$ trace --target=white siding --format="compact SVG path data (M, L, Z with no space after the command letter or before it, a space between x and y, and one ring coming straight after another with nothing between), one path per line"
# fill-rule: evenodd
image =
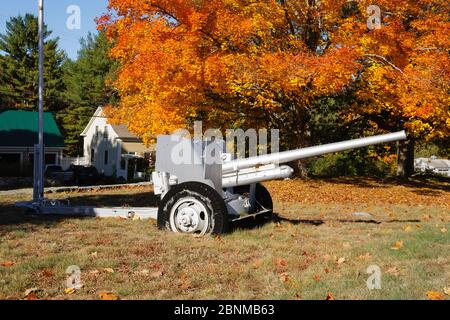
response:
M116 166L117 162L117 144L116 140L117 136L112 127L108 124L106 119L102 117L95 117L92 124L84 137L84 152L83 156L87 159L90 164L96 167L99 172L104 174L107 176L117 175L117 170ZM91 163L91 150L94 149L94 161ZM106 150L108 154L108 160L106 165L105 163L105 154ZM98 128L98 132L96 132L96 128Z

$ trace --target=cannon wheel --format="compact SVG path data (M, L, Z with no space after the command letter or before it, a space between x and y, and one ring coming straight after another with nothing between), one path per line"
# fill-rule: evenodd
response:
M162 200L158 210L158 215L157 224L160 229L167 229L177 233L185 233L203 235L220 234L228 231L228 214L225 202L216 190L205 184L197 182L187 182L172 187Z
M258 183L257 185L256 183L256 205L257 203L256 213L263 210L268 210L268 212L264 214L265 217L269 219L273 219L273 201L269 191L262 184ZM250 186L243 186L235 188L235 191L239 194L247 195L250 191Z

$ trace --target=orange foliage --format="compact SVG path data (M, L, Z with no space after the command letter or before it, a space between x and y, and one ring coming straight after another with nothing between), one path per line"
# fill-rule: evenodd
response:
M357 16L349 18L344 29L352 33L340 31L334 40L354 44L358 49L360 56L365 58L366 63L359 85L358 96L362 103L354 109L357 113L383 115L375 121L376 125L388 130L407 129L411 137L424 137L429 139L449 137L450 131L449 93L450 71L450 62L448 52L450 44L449 2L444 0L378 0L374 2L382 8L382 24L380 29L367 31L366 22L357 19ZM363 12L373 1L357 1L358 9Z
M167 133L186 125L188 120L201 116L206 120L214 113L222 114L221 120L227 120L226 115L236 113L247 115L255 111L276 113L288 104L299 110L305 109L318 97L339 93L347 86L358 84L358 98L364 103L354 108L357 113L376 113L387 112L395 120L393 126L404 126L417 135L426 135L431 138L446 135L450 126L448 103L449 62L448 53L448 3L443 0L376 0L383 13L383 27L378 30L367 30L367 11L370 1L325 0L319 1L257 0L109 0L109 13L98 20L99 28L105 28L115 45L110 54L122 64L115 85L121 92L120 106L109 109L111 119L129 124L130 130L149 141L154 134Z

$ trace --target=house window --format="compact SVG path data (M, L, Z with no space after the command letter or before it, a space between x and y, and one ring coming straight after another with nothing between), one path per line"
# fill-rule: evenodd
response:
M109 152L107 151L105 151L104 156L104 165L108 165L108 160Z
M108 139L108 128L106 125L104 128L103 137L105 140Z
M93 149L91 149L91 160L90 158L91 163L94 163L95 159L95 150Z

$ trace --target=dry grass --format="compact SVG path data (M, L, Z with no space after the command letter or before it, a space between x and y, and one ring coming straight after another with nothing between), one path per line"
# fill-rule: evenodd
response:
M266 185L274 196L278 221L261 224L247 222L230 234L217 238L196 238L159 231L153 221L136 221L112 219L52 219L28 217L12 205L15 201L24 200L21 196L10 198L0 197L0 262L14 262L13 266L0 266L0 299L22 299L25 290L34 287L39 289L37 298L56 299L97 299L100 291L112 291L124 299L324 299L330 291L336 299L425 299L427 291L443 292L444 287L450 287L450 239L448 231L450 224L450 191L448 183L418 183L398 184L394 182L381 183L371 180L294 181L271 182ZM67 194L76 203L103 205L154 205L157 201L150 191L145 189L127 189L117 191ZM72 265L80 266L84 287L72 294L65 293L66 269ZM367 290L367 267L378 264L383 273L381 290ZM370 213L374 219L353 216L354 211ZM393 244L402 240L403 246L398 250L392 250Z

